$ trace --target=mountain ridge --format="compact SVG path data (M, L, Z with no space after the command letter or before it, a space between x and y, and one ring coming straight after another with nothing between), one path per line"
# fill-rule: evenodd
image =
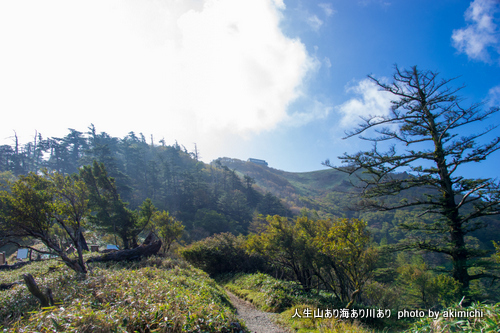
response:
M350 208L360 199L359 193L349 179L349 174L334 169L330 169L306 172L289 172L268 167L237 159L224 157L215 160L234 171L241 177L248 176L254 179L260 190L267 191L280 198L295 215L306 215L316 218L334 218L338 217L359 218L366 221L372 233L373 239L377 242L384 240L393 243L405 236L397 226L404 220L425 219L431 220L437 218L436 216L422 216L422 211L414 208L388 211L373 211L354 209ZM489 225L483 229L472 232L471 236L477 237L485 248L492 248L491 240L500 241L500 219L493 217L485 217L484 222ZM398 201L406 197L423 194L426 190L417 188L388 198L388 200ZM403 177L409 175L402 173Z
M333 210L322 202L322 198L330 196L334 193L352 194L354 188L349 179L349 175L340 171L332 169L304 172L291 172L280 170L246 161L225 157L217 159L217 162L233 170L242 177L248 176L255 180L255 184L262 189L279 197L287 203L292 211L297 214L304 208L317 211L321 215L332 217L332 215L342 215L337 210Z

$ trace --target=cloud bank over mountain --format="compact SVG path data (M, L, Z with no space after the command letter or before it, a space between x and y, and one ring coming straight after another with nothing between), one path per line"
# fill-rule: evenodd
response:
M209 156L211 147L230 140L230 136L245 137L274 128L284 121L290 123L295 114L287 112L288 106L304 93L305 77L318 67L317 60L309 54L300 39L287 37L280 28L284 3L277 0L140 1L100 1L72 2L51 0L1 3L0 8L0 42L8 51L0 54L2 100L0 108L11 115L25 113L22 126L12 122L3 123L2 132L8 137L14 129L28 137L36 130L54 136L69 126L83 131L92 122L100 130L108 131L114 135L122 135L131 130L154 135L157 140L164 136L167 142L202 143L202 148ZM313 100L310 115L299 114L301 120L314 118L316 105Z

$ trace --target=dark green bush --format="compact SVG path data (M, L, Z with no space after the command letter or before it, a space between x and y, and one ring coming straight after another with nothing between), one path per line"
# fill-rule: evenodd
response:
M185 259L196 267L201 269L213 276L225 273L267 271L267 266L266 261L260 255L249 254L245 251L244 244L245 240L243 236L235 236L229 233L221 233L194 243L181 250L181 254Z

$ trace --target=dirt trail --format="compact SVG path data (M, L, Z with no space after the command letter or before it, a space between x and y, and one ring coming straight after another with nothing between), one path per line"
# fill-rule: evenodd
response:
M231 302L237 310L237 315L240 320L244 321L248 329L253 333L290 333L287 330L280 327L273 322L270 318L273 314L259 310L250 303L246 301L239 298L233 294L227 291L228 296L229 295Z

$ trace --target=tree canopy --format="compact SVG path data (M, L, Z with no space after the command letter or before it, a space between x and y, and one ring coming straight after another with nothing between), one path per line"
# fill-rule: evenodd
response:
M113 190L110 183L105 186L103 179L100 184L103 196L110 200L107 209L109 213L112 205L115 212L108 217L119 219L121 223L130 225L131 234L122 233L119 237L126 240L124 245L133 246L140 226L133 226L138 222L142 223L140 216L135 217L132 212L137 210L148 197L160 211L165 210L184 224L186 229L185 238L193 240L200 239L217 232L246 233L254 213L291 215L278 198L270 194L265 197L251 177L244 178L226 166L216 162L208 164L198 161L199 152L195 145L195 152L190 152L180 144L166 145L164 139L158 144L146 141L144 134L131 132L122 138L114 137L105 132L99 132L92 124L85 133L70 129L66 136L44 138L40 133L36 133L32 141L22 145L16 138L14 146L4 145L0 146L0 180L27 174L30 172L39 173L45 168L51 172L56 172L66 175L79 172L85 166L92 166L95 161L104 166L107 177L114 179ZM94 211L104 222L103 205L99 213L96 205L95 184L87 183L91 192L91 203ZM117 224L106 218L108 225L113 225L113 230L117 230Z
M375 250L370 247L370 236L366 229L366 223L357 219L312 220L307 217L300 217L293 221L287 218L276 215L267 217L268 224L260 234L250 235L247 245L248 250L259 254L263 256L276 266L291 271L295 278L303 287L307 291L320 286L324 289L332 291L341 302L352 304L372 274L375 265L377 254Z
M38 239L50 250L46 251L34 249L43 253L57 254L70 268L80 273L86 273L86 269L82 255L83 245L82 228L85 223L85 218L91 213L88 205L89 199L89 192L84 182L75 175L67 176L57 173L49 174L45 171L44 175L38 175L30 172L27 176L20 176L18 180L12 183L9 191L5 190L0 192L0 238L6 241L12 242L16 239L27 237ZM53 231L55 226L62 230L65 235L69 237L71 243L77 251L78 255L77 259L70 258L63 247L57 241Z
M139 211L134 211L128 208L128 204L123 202L118 191L113 178L109 177L103 163L99 164L94 160L93 166L84 166L80 171L81 177L88 187L90 194L90 204L95 214L89 217L95 226L120 237L125 248L128 249L137 245L137 237L149 222L154 210L154 207L150 199L146 199L139 208Z

